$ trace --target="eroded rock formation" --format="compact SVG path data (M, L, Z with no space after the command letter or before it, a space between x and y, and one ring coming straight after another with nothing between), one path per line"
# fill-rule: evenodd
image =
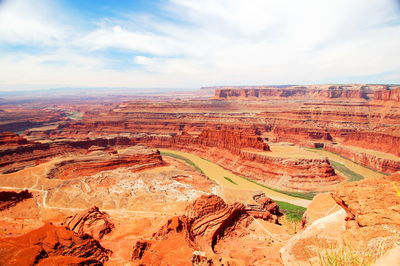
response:
M0 239L0 265L37 265L35 264L51 265L51 263L61 263L66 264L71 263L87 265L99 265L107 260L112 252L102 247L99 242L87 235L79 236L74 232L62 227L58 227L51 224L47 224L39 228L19 237L15 237Z
M149 146L155 147L170 148L194 153L211 160L228 169L246 176L261 183L284 188L304 190L302 189L314 189L322 185L328 186L339 183L343 178L337 176L334 170L326 158L318 158L308 159L271 156L265 150L270 148L261 138L252 136L240 138L241 135L234 132L221 134L217 131L211 134L207 130L205 134L201 133L198 137L186 134L175 136L144 136L135 140L144 143ZM229 141L224 145L225 134L232 137L234 143L236 135L236 143L225 149L223 145L228 146ZM215 142L213 138L206 138L203 136L221 136Z
M364 259L375 260L386 251L400 244L400 198L398 194L398 188L400 184L400 175L396 174L391 176L379 179L372 178L345 184L330 194L337 204L332 206L332 201L327 202L323 199L326 195L315 202L317 206L311 206L305 215L303 220L307 221L305 230L290 239L281 252L282 258L285 265L309 265L310 262L321 263L320 257L330 253L347 254L351 256L355 256L360 260ZM338 206L342 207L337 210Z
M246 148L257 151L270 151L268 144L252 132L242 132L237 130L225 128L227 129L215 130L204 130L198 135L191 135L184 132L175 136L146 136L142 138L137 138L136 141L152 144L156 146L165 147L171 146L172 147L187 146L215 147L229 151L236 154L239 154L241 150Z
M346 220L346 230L343 235L343 240L348 246L355 247L377 248L381 241L386 242L387 248L400 243L400 198L398 195L398 188L400 185L400 175L397 174L380 179L366 179L362 181L347 184L332 193L332 196L335 200L347 213Z
M305 98L310 97L318 99L361 99L365 100L375 90L388 87L384 85L309 85L307 86L293 86L271 87L267 86L243 87L216 87L214 97L217 99L239 99L256 98L260 99L293 98Z
M144 161L150 160L150 163L157 163L162 164L162 157L156 152L149 152L144 149L139 147L135 147L130 150L125 148L136 144L135 142L126 137L101 138L78 140L73 140L65 139L42 143L40 142L28 142L25 138L18 137L18 141L26 143L25 144L10 146L5 145L0 147L0 170L4 173L10 173L18 171L24 168L32 166L48 161L53 158L62 155L67 158L69 154L78 155L87 155L68 160L63 164L59 165L60 169L67 168L77 170L74 166L79 166L82 172L95 173L107 169L114 169L118 167L138 165ZM96 154L89 155L86 154L97 150L100 154ZM139 150L142 150L142 157L138 157ZM117 149L125 150L117 153Z
M11 191L0 191L0 211L10 208L14 206L19 202L29 198L31 198L34 196L28 190L24 190L19 192Z
M246 210L246 206L240 203L226 204L220 197L213 195L205 195L200 197L187 207L185 215L173 217L153 235L153 239L138 241L134 246L132 259L138 263L150 264L155 263L167 264L184 265L193 260L200 264L204 256L198 257L193 255L193 252L200 251L206 254L212 258L218 257L215 251L216 246L225 240L241 237L249 233L246 229L253 220ZM271 208L268 208L262 205L263 208L280 212L270 202L263 198L259 203L265 203ZM171 249L171 247L180 247L176 248ZM210 259L205 260L210 262Z
M155 150L152 150L142 146L134 146L129 148L117 151L113 150L111 151L98 151L83 155L74 156L74 159L65 159L54 165L49 171L47 175L48 178L65 179L72 179L78 177L94 175L102 171L111 170L123 167L128 167L131 171L136 172L144 169L157 167L165 164L159 152Z
M385 101L391 102L391 101L399 103L400 101L400 87L395 87L397 88L391 89L393 90L387 89L375 91L374 96L374 100Z
M283 215L279 210L279 206L270 198L264 195L266 194L262 193L260 194L256 194L253 198L257 204L247 204L245 208L246 212L255 218L259 218L273 223L279 223L278 218Z
M109 214L100 211L98 207L94 206L94 207L80 213L67 217L66 221L62 225L80 235L87 234L94 238L94 239L99 240L103 238L103 236L111 232L115 226L110 220Z
M386 173L394 173L400 170L400 158L396 158L396 156L388 156L387 154L385 158L379 157L379 154L373 154L365 152L359 150L355 150L350 147L347 147L343 145L337 145L329 144L325 146L325 150L339 154L351 160L359 163L363 165L380 171ZM393 150L397 148L397 146L393 146Z
M4 147L9 146L15 146L27 144L28 142L26 139L17 134L13 132L6 132L8 131L0 133L0 144L4 150Z

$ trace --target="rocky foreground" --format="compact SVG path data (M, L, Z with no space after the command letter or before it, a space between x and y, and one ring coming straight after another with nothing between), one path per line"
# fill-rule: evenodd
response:
M400 256L391 254L400 244L400 199L395 188L400 186L400 175L394 175L383 179L369 179L344 185L330 194L322 194L316 198L304 216L303 229L295 235L289 235L279 228L281 213L275 203L263 195L254 196L257 204L248 205L237 202L228 204L220 197L213 195L203 195L187 206L183 214L168 218L165 223L155 230L149 238L125 242L123 235L118 238L117 243L123 243L130 253L129 259L123 263L135 265L282 265L319 265L328 254L340 254L344 250L351 253L361 262L388 261L395 264L378 264L382 265L394 265L400 261ZM119 251L114 238L112 246L108 243L121 225L114 222L114 217L94 207L66 218L59 224L46 224L23 235L0 239L0 265L97 265L121 263L121 258L114 257ZM142 224L142 230L146 231L146 225ZM18 208L18 204L7 208Z

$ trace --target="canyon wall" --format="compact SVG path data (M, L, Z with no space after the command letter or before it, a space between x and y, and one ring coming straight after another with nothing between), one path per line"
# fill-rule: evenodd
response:
M396 104L398 88L388 85L349 84L345 85L270 86L216 87L217 99L203 100L172 100L164 101L157 99L153 100L129 101L113 106L99 107L95 110L87 110L80 121L68 121L59 124L56 128L40 131L26 131L29 140L75 138L80 139L122 136L132 139L138 143L144 140L134 140L139 136L147 136L145 143L152 143L148 135L153 135L160 139L164 136L174 136L167 140L168 144L177 146L181 143L188 146L182 148L211 147L227 150L238 157L243 149L269 150L267 142L289 142L308 147L320 147L335 143L354 146L400 156L400 106ZM236 135L231 137L227 136L223 140L213 134L222 134L223 130L234 131ZM369 166L382 172L383 167L373 163ZM361 156L352 156L356 160L365 160ZM233 102L228 99L238 99ZM380 157L376 159L382 161Z
M50 178L61 175L59 173L63 175L72 177L77 174L87 175L107 169L114 169L120 167L130 167L149 164L148 165L158 166L163 164L162 159L158 152L148 150L138 147L127 148L136 144L134 141L126 137L101 138L78 140L71 140L65 139L43 143L39 142L29 141L15 134L5 133L2 139L9 141L0 147L0 171L3 173L10 173L51 160L55 157L63 155L65 157L71 155L75 155L74 159L66 159L58 165L59 169L54 170ZM122 152L117 152L118 149L126 149ZM26 143L19 145L15 144L16 139L18 143ZM92 152L97 152L97 154L91 155Z
M355 85L317 85L295 86L289 86L282 88L264 86L246 87L248 86L238 87L216 87L214 99L244 99L249 98L266 99L289 98L328 99L346 99L367 100L373 91L379 89L387 88L387 85Z
M245 132L224 129L222 130L204 130L198 135L193 135L183 132L179 135L173 136L165 135L167 136L155 135L143 138L138 138L134 141L149 143L162 146L167 145L186 146L189 148L198 146L215 147L227 150L238 155L242 149L246 148L261 152L270 151L269 145L260 138L260 137L253 134L248 134Z
M343 156L370 168L378 170L385 173L394 173L400 170L400 159L396 160L395 159L381 158L372 154L367 153L363 152L357 152L345 146L341 146L328 144L323 148L326 150Z
M139 146L134 146L121 151L114 151L110 152L104 151L98 151L87 154L79 155L74 155L74 158L70 158L62 159L51 168L49 170L47 174L47 178L52 179L54 178L59 179L73 179L77 177L91 176L100 172L125 167L134 173L146 169L166 165L158 151Z
M391 101L399 103L400 101L400 87L397 87L389 91L388 89L384 90L375 91L374 94L374 100L383 101Z
M228 145L229 148L225 148L224 140L229 140L226 135L237 136L241 136L229 131L222 133L218 131L212 133L208 131L197 136L192 136L188 134L184 134L176 136L151 136L136 138L135 141L156 148L170 148L197 154L202 157L212 160L225 168L263 184L286 189L295 189L302 190L317 189L339 183L343 179L336 175L327 158L315 159L300 159L271 156L268 155L268 151L265 152L266 147L260 138L256 138L252 137L250 142L246 142L245 139L236 138L236 144ZM258 140L256 143L254 139ZM206 139L211 136L212 138Z

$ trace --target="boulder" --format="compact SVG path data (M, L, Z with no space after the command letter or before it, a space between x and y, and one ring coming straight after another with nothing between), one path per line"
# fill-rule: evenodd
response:
M248 226L251 221L250 216L246 213L244 205L240 203L226 204L220 197L213 195L203 195L187 207L185 215L173 217L153 235L153 238L149 240L142 240L135 243L133 252L132 259L139 263L148 264L157 263L179 265L188 265L194 258L195 262L204 260L201 258L193 257L193 252L200 251L209 256L213 257L215 245L222 239L230 236L234 236L243 233L242 229Z
M67 217L66 221L63 224L65 227L73 231L79 235L88 234L94 238L94 239L99 240L103 238L104 236L112 231L115 225L111 222L108 214L100 211L98 207L94 206L94 207L80 213Z
M0 239L0 265L32 265L40 263L43 261L44 265L57 265L52 262L59 261L66 261L78 264L84 261L91 263L86 265L99 265L108 260L111 251L102 247L99 242L88 235L84 235L80 236L74 232L63 227L58 227L51 224L45 224L45 225L26 234L16 237Z

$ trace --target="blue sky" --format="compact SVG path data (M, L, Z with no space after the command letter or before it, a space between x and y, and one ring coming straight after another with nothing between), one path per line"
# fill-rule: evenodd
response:
M400 83L400 11L398 0L304 0L300 1L286 0L162 0L158 1L144 0L119 1L95 0L4 0L0 2L0 90L14 90L65 87L191 88L214 85L308 84L319 83Z

